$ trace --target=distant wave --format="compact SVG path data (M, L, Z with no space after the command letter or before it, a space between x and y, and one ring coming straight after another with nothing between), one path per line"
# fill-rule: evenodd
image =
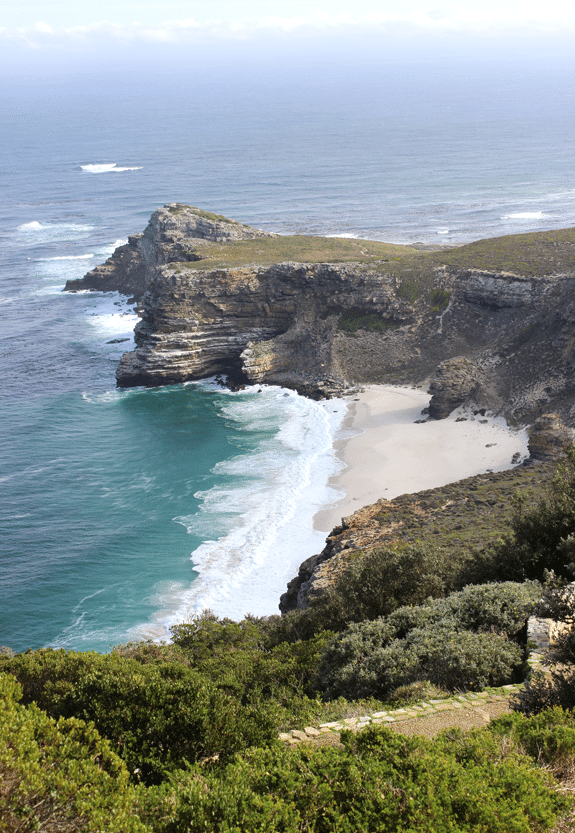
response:
M449 228L442 228L437 231L437 234L444 235L449 233Z
M119 167L114 163L106 163L104 164L94 164L80 165L81 169L87 172L95 174L101 173L130 171L141 170L144 166L129 166Z
M38 258L36 262L60 261L71 260L85 260L93 258L94 254L89 253L89 254L80 255L58 256L46 258Z
M354 233L338 233L336 234L330 234L324 235L328 238L338 238L355 239L359 239L359 235Z
M505 220L510 219L541 219L547 216L544 212L540 211L536 211L534 212L519 212L507 214L502 216L501 219Z
M17 231L22 235L27 242L32 242L38 244L63 241L71 239L78 239L86 236L88 232L92 231L94 227L93 225L75 223L43 223L36 221L33 221L22 224L17 227Z
M20 231L32 231L41 230L49 226L41 224L37 221L31 221L33 222L26 223L19 226L18 229Z

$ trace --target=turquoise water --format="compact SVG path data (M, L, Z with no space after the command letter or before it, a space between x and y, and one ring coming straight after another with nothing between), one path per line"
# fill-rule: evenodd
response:
M22 646L22 633L31 644L104 646L120 641L136 618L150 616L155 609L154 598L159 577L165 575L175 582L190 582L189 554L201 541L171 519L179 514L193 514L200 502L193 493L217 482L210 469L227 454L250 450L250 436L230 437L228 422L219 409L226 396L185 387L148 391L112 392L91 397L76 392L37 401L27 408L25 423L18 405L7 415L6 436L10 451L6 470L15 470L3 480L12 495L10 515L3 519L7 533L15 541L29 544L14 554L10 573L2 581L3 596L10 597L14 611L3 635L10 645ZM30 585L36 586L41 592L30 594Z
M125 298L113 293L65 294L63 285L104 260L128 234L143 230L153 209L169 201L184 201L272 231L357 235L398 242L450 242L575 224L575 192L571 135L574 73L558 64L488 66L436 61L358 69L330 84L324 80L244 77L185 78L184 69L121 83L72 78L40 86L24 79L0 87L0 178L4 187L0 211L0 365L2 372L0 411L0 643L18 649L48 645L108 650L111 644L145 636L162 639L170 625L207 606L224 615L274 612L281 592L301 561L322 548L324 536L313 532L311 518L319 506L335 497L324 485L337 467L330 444L344 411L342 403L317 404L275 387L232 394L209 384L117 392L113 373L121 354L131 347L136 314Z
M199 606L186 596L195 575L189 555L203 544L203 551L193 558L207 570L222 572L222 553L210 553L207 539L230 553L230 532L239 537L240 552L248 547L252 558L259 548L267 555L268 522L277 534L287 511L286 483L277 479L291 463L289 482L291 496L301 487L297 469L305 455L300 428L316 429L309 416L322 408L276 388L236 395L217 391L216 386L183 385L151 390L111 391L94 395L70 393L51 398L39 398L27 406L25 421L19 406L6 410L4 457L6 465L2 485L11 495L9 511L1 511L5 539L14 543L10 572L2 577L2 597L11 601L11 615L2 620L3 640L13 646L49 644L61 647L106 648L130 638L167 636L166 627ZM224 600L239 615L237 595L242 589L240 557ZM289 423L288 407L296 420L297 444L274 439ZM264 587L247 602L270 604L270 590ZM290 574L272 592L275 604ZM269 471L272 458L281 471ZM324 445L329 448L329 431L325 430ZM287 399L283 410L274 399ZM258 507L265 507L262 517L255 517ZM205 581L197 587L206 593Z

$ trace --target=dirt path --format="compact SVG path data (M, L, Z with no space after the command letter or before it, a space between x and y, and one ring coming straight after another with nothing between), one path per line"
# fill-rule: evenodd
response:
M306 742L316 745L337 745L339 741L339 733L344 729L360 731L370 725L385 725L392 730L407 735L419 735L431 737L446 728L459 727L465 731L487 725L492 719L510 711L509 701L519 689L519 685L508 685L488 692L472 693L441 700L433 700L423 701L409 707L372 713L364 716L322 724L318 727L310 727L285 733L280 733L279 738L290 745L295 745Z

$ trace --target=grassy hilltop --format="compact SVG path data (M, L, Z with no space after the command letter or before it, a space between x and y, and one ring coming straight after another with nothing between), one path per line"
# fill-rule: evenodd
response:
M195 262L186 263L186 268L210 269L254 265L269 266L282 262L317 263L362 263L382 273L405 277L411 272L431 280L437 267L445 265L460 269L474 269L510 272L530 277L573 271L575 255L575 228L522 234L487 239L456 247L426 249L415 246L399 245L369 240L305 235L280 235L249 240L229 241L219 243L205 240L194 241L195 252L202 258Z

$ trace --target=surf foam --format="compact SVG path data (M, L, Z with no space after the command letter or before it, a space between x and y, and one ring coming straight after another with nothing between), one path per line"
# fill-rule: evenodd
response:
M81 169L89 173L96 174L114 172L120 172L141 170L144 166L119 166L115 163L106 163L102 164L92 164L80 165Z
M505 220L512 219L542 219L548 216L542 211L528 211L524 212L520 212L510 213L502 216L501 219Z
M188 588L171 584L167 597L159 587L157 600L160 608L152 623L143 626L144 632L167 638L171 625L181 622L208 608L220 615L240 619L248 613L263 615L276 613L279 597L302 560L323 549L325 534L313 529L313 516L323 504L335 499L339 493L326 484L341 465L334 455L333 438L345 415L347 406L343 399L317 403L277 387L266 387L255 397L253 388L243 394L230 394L230 402L222 410L222 414L248 432L262 432L262 438L254 451L217 464L213 472L222 475L222 485L196 494L202 501L197 515L173 518L189 531L205 538L219 530L213 540L206 540L191 554L192 568L200 574Z

